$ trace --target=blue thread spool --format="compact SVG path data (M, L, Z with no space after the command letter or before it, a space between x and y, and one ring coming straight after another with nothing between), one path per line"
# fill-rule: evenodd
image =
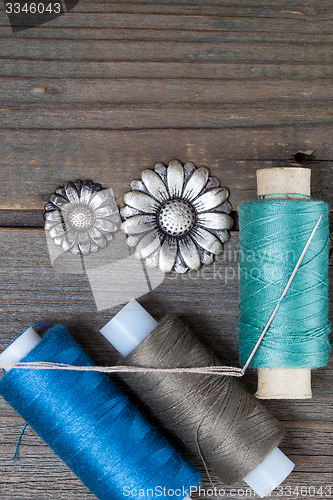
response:
M27 370L13 369L8 371L0 381L0 393L4 398L67 465L96 497L102 500L124 500L124 491L137 490L147 491L147 498L154 498L157 487L166 488L163 498L182 498L187 494L182 491L198 486L199 473L186 461L182 458L137 409L105 375L94 372L82 372L50 370ZM50 328L42 340L31 328L16 340L0 357L3 362L32 361L47 361L84 366L93 366L92 362L62 325ZM167 491L178 493L172 496Z

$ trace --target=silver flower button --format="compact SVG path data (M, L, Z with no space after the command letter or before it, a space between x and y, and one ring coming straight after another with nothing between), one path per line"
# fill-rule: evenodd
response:
M50 202L46 205L44 214L46 231L56 245L61 247L64 252L69 251L73 253L86 255L90 253L97 252L99 248L105 248L115 232L119 229L120 221L119 212L111 189L103 189L100 184L93 183L89 180L71 182L66 182L64 186L57 189L55 193L51 195Z
M147 266L154 267L159 266L164 273L174 270L179 273L184 273L190 269L197 270L204 264L212 263L215 255L223 253L223 243L229 240L229 231L233 224L233 220L230 216L231 206L227 200L229 192L226 188L220 186L220 182L217 178L209 176L209 170L204 167L197 168L193 163L189 162L183 165L176 160L169 162L168 167L159 162L153 170L147 169L142 172L140 180L134 180L131 184L132 190L124 195L125 207L121 209L121 215L124 221L122 228L128 236L127 241L128 246L135 248L135 255L140 259L144 259Z

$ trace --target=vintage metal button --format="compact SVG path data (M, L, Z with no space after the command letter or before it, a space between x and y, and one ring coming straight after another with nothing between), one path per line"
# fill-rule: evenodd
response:
M46 205L44 214L46 231L56 245L61 247L63 251L69 251L75 254L87 255L98 251L99 248L105 248L112 239L115 232L119 229L120 223L119 212L113 196L112 189L103 189L101 185L88 180L71 182L67 182L50 196L50 202Z
M124 221L122 226L127 236L127 244L135 249L135 255L139 258L145 260L147 266L154 267L159 266L163 272L170 272L174 270L179 273L184 273L190 269L197 270L204 264L209 264L213 262L215 256L223 253L223 243L229 240L229 231L233 224L233 220L230 216L231 206L227 200L229 193L225 187L221 187L220 182L217 178L209 176L209 170L204 167L197 168L191 161L182 165L179 161L175 160L170 162L168 166L158 162L154 170L147 169L143 171L140 180L134 180L131 184L132 190L124 195L125 206L121 210L121 215Z

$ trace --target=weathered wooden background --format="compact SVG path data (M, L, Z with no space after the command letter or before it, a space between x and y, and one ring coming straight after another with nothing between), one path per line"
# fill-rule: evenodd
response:
M0 13L0 148L0 201L1 349L19 331L31 324L63 322L97 363L106 364L118 358L97 331L120 307L97 313L86 275L57 273L50 264L42 224L41 210L51 192L66 180L89 178L113 187L119 204L131 180L158 161L167 162L174 158L206 166L231 190L231 201L235 211L239 202L255 195L255 172L257 168L288 165L305 165L312 168L313 195L333 204L333 65L333 6L329 0L251 0L149 0L107 1L81 0L74 10L44 26L13 34L4 11ZM180 277L170 276L155 290L140 301L158 319L167 311L184 318L203 341L215 349L227 363L237 363L236 342L237 301L238 287L236 267L237 232L233 232L225 257L205 271L205 276ZM322 488L322 498L333 498L332 391L333 362L328 367L313 374L314 399L307 401L274 401L265 403L286 426L287 432L282 448L296 464L295 472L287 479L285 498L297 498L296 486L311 487ZM0 409L0 500L72 500L93 498L67 468L29 428L24 435L17 464L11 461L23 420L1 399ZM255 391L255 376L253 372L244 380L250 391ZM297 151L315 151L311 157Z

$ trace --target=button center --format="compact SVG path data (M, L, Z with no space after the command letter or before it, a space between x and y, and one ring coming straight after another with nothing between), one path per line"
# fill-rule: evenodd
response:
M172 199L164 203L159 213L158 218L161 229L170 236L181 236L188 233L193 227L195 223L196 217L194 209L190 203L182 199Z

